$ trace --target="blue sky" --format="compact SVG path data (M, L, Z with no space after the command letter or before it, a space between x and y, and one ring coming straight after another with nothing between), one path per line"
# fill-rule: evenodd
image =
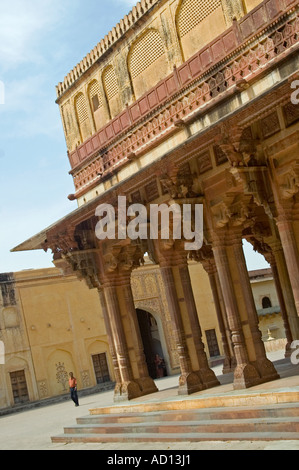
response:
M5 103L0 105L0 273L53 266L51 254L42 251L11 253L10 249L37 233L76 208L76 202L70 202L66 197L75 190L69 173L70 169L58 106L55 102L56 96L55 86L131 9L136 0L0 0L0 81L4 84L5 94ZM249 270L267 266L263 258L246 248L245 252Z

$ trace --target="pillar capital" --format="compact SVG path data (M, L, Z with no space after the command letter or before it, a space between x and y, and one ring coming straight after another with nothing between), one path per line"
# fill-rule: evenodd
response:
M167 167L162 169L157 175L164 190L168 194L171 199L178 203L182 202L188 199L196 198L202 195L202 191L197 173L191 172L189 165L181 167L176 166L178 165L172 164Z
M70 251L66 254L62 254L59 258L53 260L54 265L62 271L65 275L73 273L81 280L84 280L90 289L96 288L100 288L101 284L99 276L99 269L98 258L99 254L98 250L94 249L88 250Z
M144 263L144 259L143 258L145 250L138 243L134 243L130 240L126 240L122 243L101 243L101 253L103 268L105 275L115 274L116 275L122 275L130 272Z
M299 159L295 159L287 166L283 169L279 168L276 171L276 176L278 181L280 194L283 201L293 200L294 196L298 194L299 190Z
M182 266L187 265L188 253L184 247L184 242L180 240L157 240L153 243L155 244L155 249L157 256L157 261L161 267Z
M197 262L200 262L205 270L208 274L213 274L217 272L216 266L213 253L212 247L213 246L204 244L201 249L197 251L193 251L189 253L189 259L193 260Z

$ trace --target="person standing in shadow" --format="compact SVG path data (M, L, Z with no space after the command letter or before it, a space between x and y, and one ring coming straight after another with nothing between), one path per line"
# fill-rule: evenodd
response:
M155 362L156 372L156 378L162 378L164 375L164 360L158 355L160 354L156 354L154 362Z

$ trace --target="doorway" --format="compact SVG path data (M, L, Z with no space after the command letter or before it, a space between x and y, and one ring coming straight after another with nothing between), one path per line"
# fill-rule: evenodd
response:
M148 368L149 376L154 379L157 378L155 359L156 354L159 354L159 356L163 357L163 351L157 322L152 314L146 311L141 309L137 309L136 311L142 340L143 344L146 361ZM166 368L164 375L167 375Z
M10 377L13 395L14 403L15 404L25 403L29 401L29 397L27 385L26 380L25 373L24 369L19 371L11 372Z

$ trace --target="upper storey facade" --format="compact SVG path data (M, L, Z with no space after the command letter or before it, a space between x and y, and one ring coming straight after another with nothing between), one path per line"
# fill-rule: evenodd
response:
M132 10L57 86L57 99L60 109L75 188L75 197L80 203L86 202L82 197L101 182L112 179L122 165L136 159L136 146L133 141L139 141L139 147L143 147L152 139L157 144L155 125L160 132L167 134L163 117L157 115L156 124L152 118L155 112L210 70L222 61L229 58L243 44L292 5L295 0L186 0L141 0ZM202 89L204 103L214 96L209 82L208 89ZM229 77L224 77L225 83L219 83L216 87L229 88ZM144 129L143 123L147 121L151 129ZM234 75L230 83L237 81ZM240 72L239 79L245 75Z
M178 67L199 50L231 25L231 12L227 8L227 2L220 0L142 0L65 78L57 87L57 96L61 111L68 151L71 152L114 118L126 107L142 96L147 91L172 72L174 66ZM245 0L241 14L255 6L260 0Z

